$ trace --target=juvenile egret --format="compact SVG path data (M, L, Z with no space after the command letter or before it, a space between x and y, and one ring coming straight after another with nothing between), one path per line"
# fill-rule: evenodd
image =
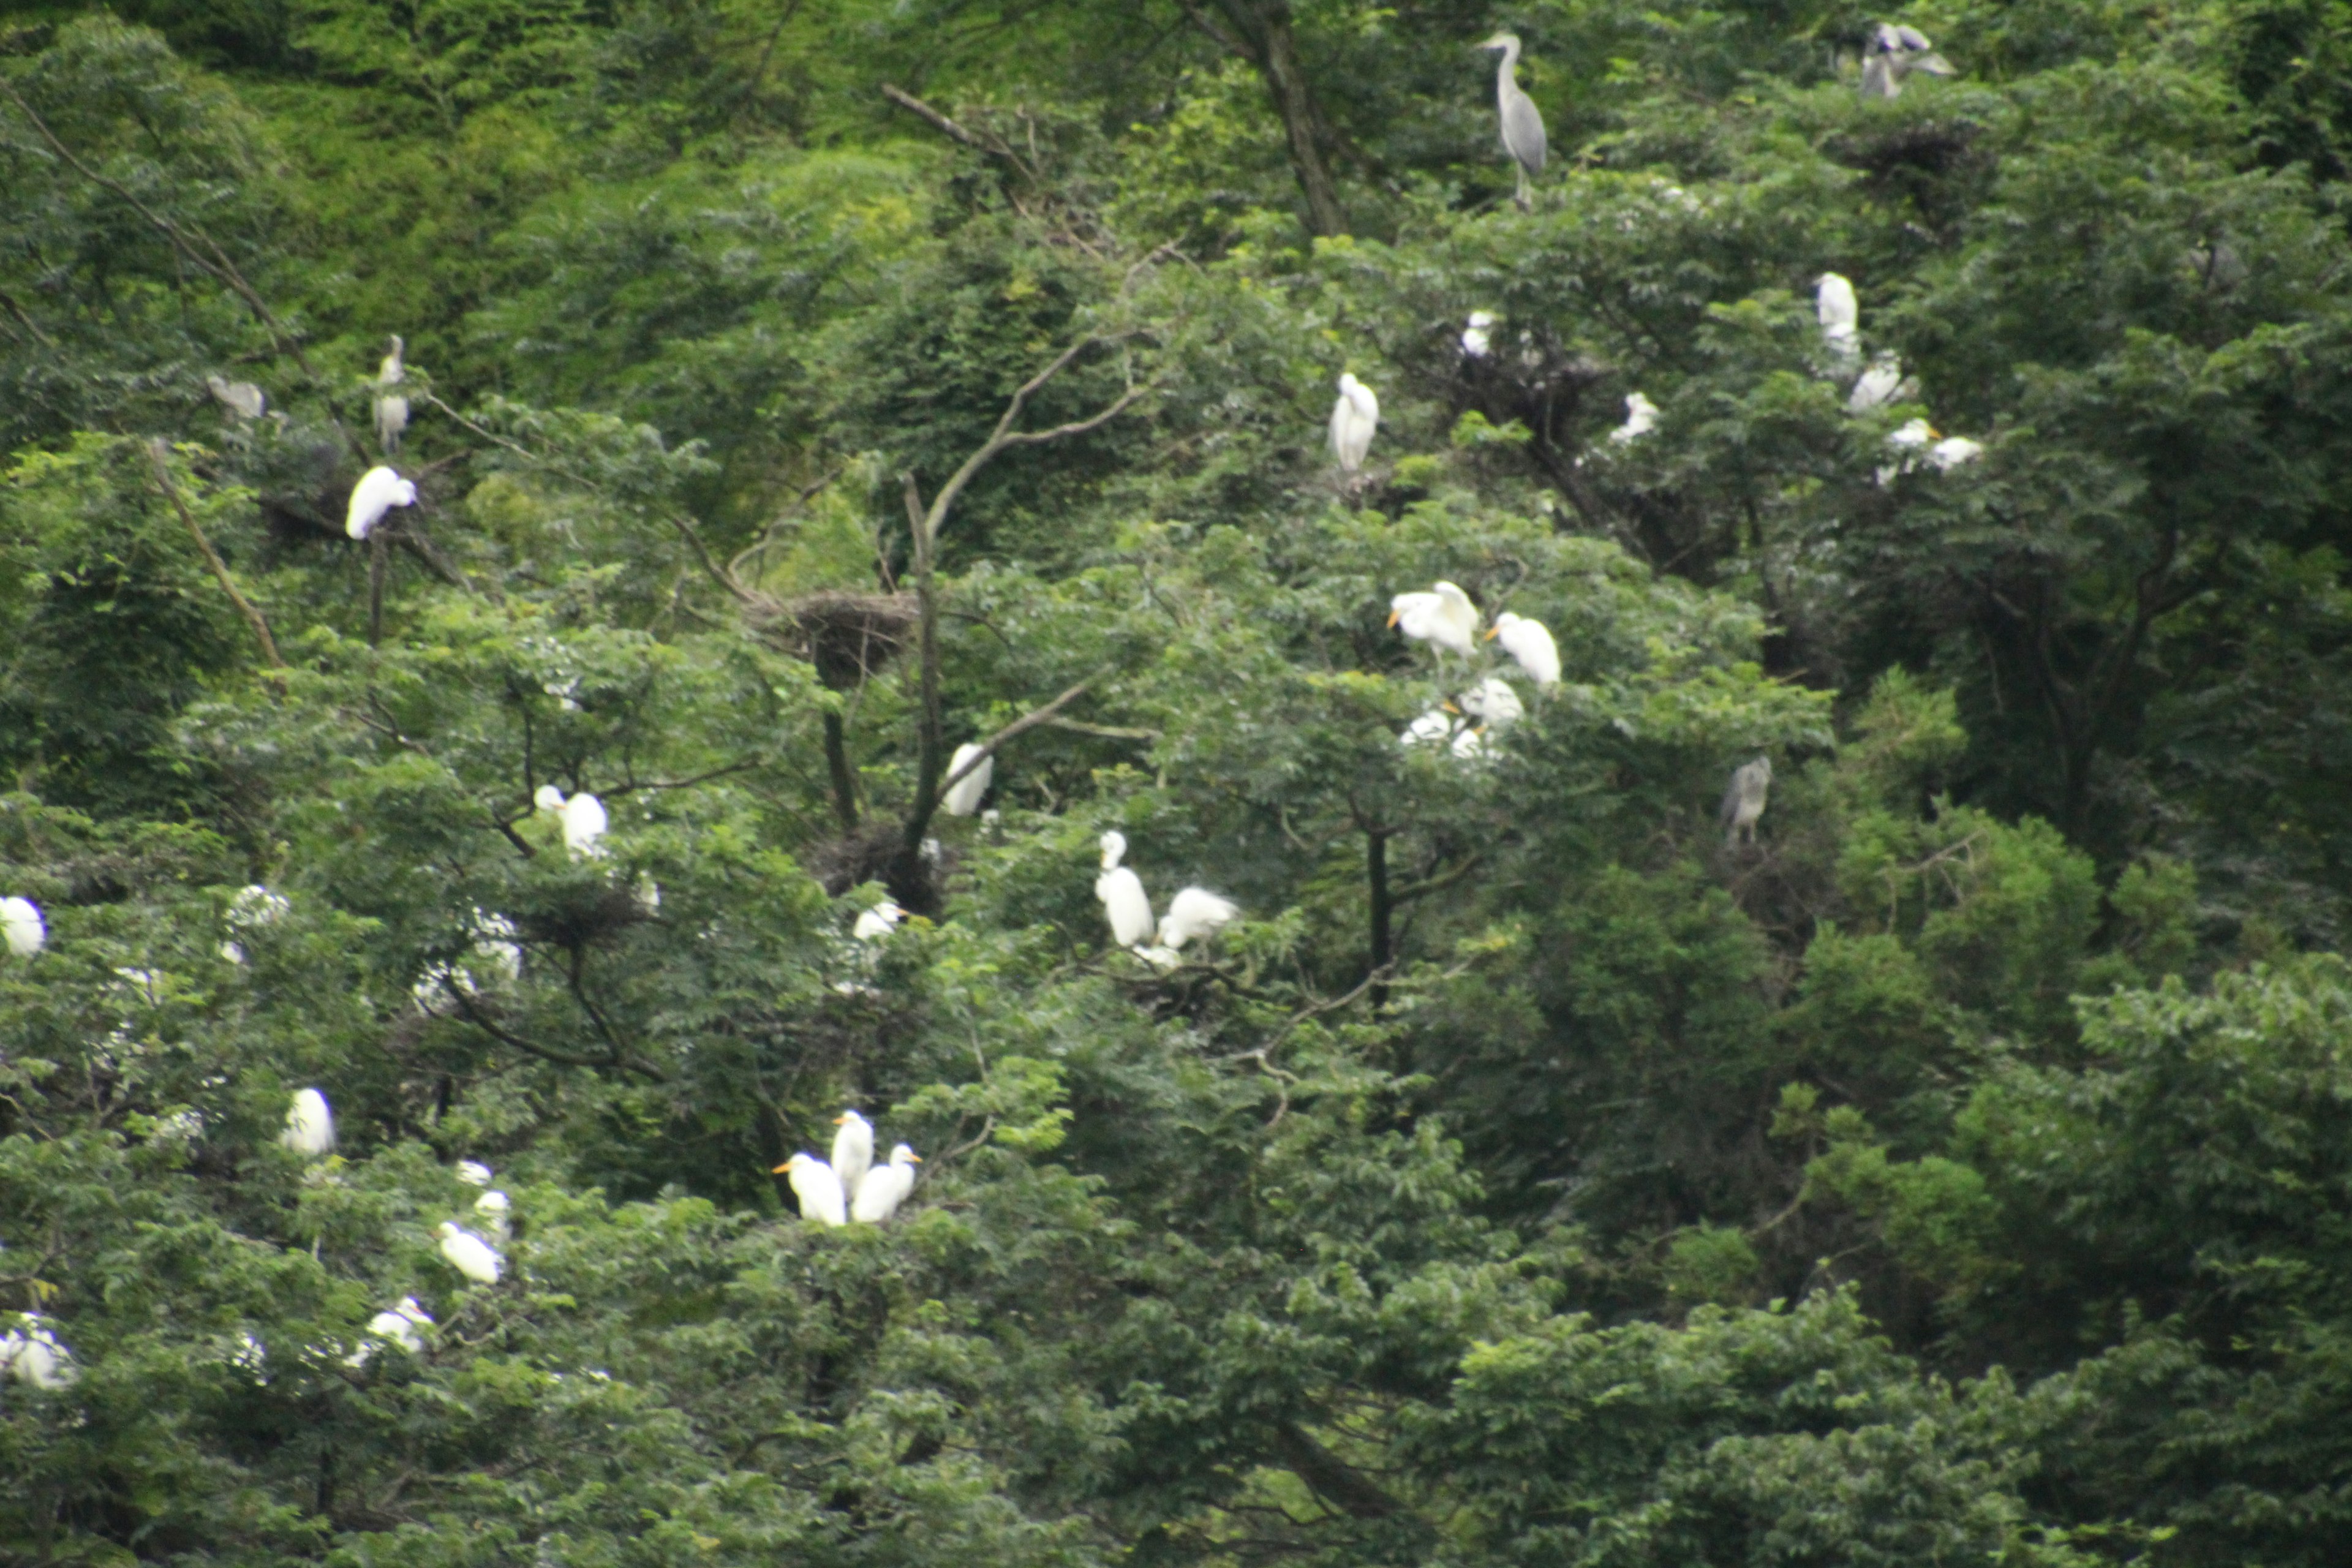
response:
M433 1326L436 1321L424 1310L414 1296L404 1296L395 1307L377 1313L370 1320L366 1331L373 1338L395 1344L412 1355L422 1355L425 1344L420 1330ZM362 1366L372 1358L375 1346L363 1343L346 1360L347 1365Z
M538 787L533 796L535 808L542 811L561 812L564 803L564 793L553 784L545 784Z
M1548 140L1541 114L1532 100L1517 84L1515 72L1522 47L1517 36L1500 32L1475 47L1483 50L1501 50L1496 86L1499 128L1502 143L1515 163L1517 181L1514 201L1524 210L1529 206L1530 178L1542 170L1547 159Z
M499 1279L504 1265L502 1257L479 1236L450 1221L445 1221L436 1227L441 1256L468 1279L478 1284L495 1285Z
M1188 886L1176 894L1158 927L1158 943L1171 952L1181 948L1189 940L1210 937L1238 916L1239 909L1234 902L1197 886Z
M307 1158L320 1158L332 1152L337 1142L332 1112L325 1095L316 1088L304 1088L296 1094L287 1114L280 1143Z
M46 943L46 925L40 910L31 900L19 897L0 898L0 940L4 940L10 952L19 957L28 957L41 951Z
M1329 444L1342 472L1351 474L1360 469L1379 423L1380 410L1376 395L1351 374L1342 374L1338 382L1339 395L1329 421Z
M1877 354L1855 383L1848 400L1848 412L1859 414L1892 402L1908 400L1917 396L1918 387L1916 379L1905 375L1898 357L1891 352Z
M414 506L418 496L415 485L388 467L379 466L370 468L354 486L349 500L346 528L347 535L353 540L364 540L392 508Z
M1146 893L1137 874L1119 864L1128 846L1123 835L1113 829L1100 837L1102 871L1095 885L1096 895L1103 906L1116 942L1120 947L1132 947L1151 939L1156 922Z
M1451 582L1439 581L1427 592L1408 592L1392 596L1389 626L1401 629L1409 638L1432 641L1466 656L1474 650L1480 615L1465 592Z
M1561 679L1561 663L1555 641L1544 623L1505 611L1496 616L1493 628L1486 635L1487 640L1499 640L1503 647L1541 689L1558 685Z
M1475 310L1469 314L1460 338L1462 352L1469 358L1483 360L1491 353L1491 330L1497 321L1495 313L1485 310Z
M970 816L977 811L992 778L994 756L981 756L976 766L946 791L941 799L942 808L952 816ZM981 752L978 743L964 743L956 749L948 765L946 776L952 778L970 761Z
M41 1313L23 1313L23 1326L0 1332L0 1374L12 1374L20 1381L41 1390L55 1390L71 1384L79 1374L69 1351L55 1338Z
M837 1227L847 1223L846 1204L842 1184L829 1165L803 1152L795 1152L785 1164L772 1168L775 1173L788 1173L790 1185L797 1197L803 1217Z
M1940 439L1940 434L1925 418L1913 418L1888 435L1885 445L1901 455L1894 464L1879 466L1875 471L1875 482L1881 488L1887 486L1896 475L1912 471L1917 455Z
M885 900L859 914L853 928L853 937L859 942L871 942L882 941L894 931L903 918L904 911L893 902Z
M1444 743L1450 740L1454 731L1454 716L1446 708L1439 707L1427 710L1412 721L1400 738L1400 744L1408 748L1427 744Z
M910 1192L917 1175L912 1167L922 1159L907 1144L901 1142L893 1147L888 1163L868 1171L856 1187L856 1196L849 1211L849 1218L862 1222L880 1224L890 1219Z
M1824 342L1839 360L1849 360L1858 352L1858 302L1851 281L1842 275L1826 271L1816 279L1816 314Z
M388 456L396 452L409 419L409 403L404 396L389 390L404 381L404 340L396 334L389 337L390 351L380 363L373 409L374 423L382 449Z
M475 1202L474 1208L481 1222L501 1241L509 1240L511 1234L509 1224L510 1200L503 1191L493 1189L482 1194Z
M1628 395L1625 401L1626 417L1623 423L1609 432L1609 440L1617 445L1628 445L1653 431L1658 423L1659 409L1646 395L1637 391Z
M599 842L607 830L608 820L605 809L596 795L583 792L569 796L562 804L560 814L567 851L575 858L600 858L604 852Z
M1727 831L1727 844L1755 843L1757 823L1766 807L1773 771L1768 755L1760 755L1734 771L1720 806L1720 822Z
M1509 683L1499 677L1488 675L1475 689L1461 695L1460 705L1466 713L1485 720L1489 726L1498 730L1507 728L1524 716L1524 704Z
M238 417L248 421L259 418L266 409L266 396L257 384L249 382L229 382L215 374L205 377L207 389L215 399Z
M493 1177L492 1170L485 1164L468 1160L462 1160L457 1163L455 1173L458 1180L467 1184L478 1187L488 1187Z
M1928 449L1928 459L1938 471L1948 471L1956 467L1973 461L1982 454L1982 444L1969 438L1961 437L1949 437L1937 442Z
M859 1191L859 1184L873 1164L874 1137L872 1126L859 1112L849 1109L835 1119L836 1132L831 1149L830 1166L844 1193L853 1194Z
M1953 67L1936 52L1928 39L1917 30L1906 25L1879 23L1865 44L1861 95L1864 99L1892 100L1900 95L1903 79L1915 70L1946 78L1956 74Z

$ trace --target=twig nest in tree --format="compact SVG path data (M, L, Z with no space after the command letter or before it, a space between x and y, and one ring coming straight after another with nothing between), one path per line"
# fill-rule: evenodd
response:
M761 629L789 645L814 665L820 679L830 689L846 689L880 671L906 645L919 616L913 595L880 595L829 591L804 595L770 612Z

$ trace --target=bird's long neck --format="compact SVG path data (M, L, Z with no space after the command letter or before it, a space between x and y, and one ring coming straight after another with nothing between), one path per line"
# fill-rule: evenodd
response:
M1516 86L1514 72L1520 55L1520 44L1515 39L1501 46L1503 51L1498 68L1498 92L1507 96Z

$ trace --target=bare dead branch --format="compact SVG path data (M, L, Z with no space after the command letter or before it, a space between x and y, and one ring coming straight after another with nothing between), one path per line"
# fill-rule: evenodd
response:
M170 478L168 464L168 446L162 437L152 438L146 448L157 486L183 521L224 591L254 633L267 664L276 670L285 668L264 616L237 588L225 563L209 541Z

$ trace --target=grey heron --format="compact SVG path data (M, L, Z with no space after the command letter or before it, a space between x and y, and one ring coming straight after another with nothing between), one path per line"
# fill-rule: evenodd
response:
M1515 162L1517 176L1515 201L1523 211L1529 207L1530 177L1543 170L1548 152L1548 139L1542 118L1534 101L1517 86L1514 70L1521 54L1521 42L1516 35L1499 32L1475 47L1501 51L1497 78L1497 101L1500 135L1504 147Z
M257 384L249 382L229 382L216 374L208 374L205 379L207 389L215 399L239 418L248 421L260 418L266 408L266 396Z
M1761 755L1734 770L1720 805L1720 823L1727 830L1727 844L1755 843L1757 823L1766 808L1773 772L1769 756Z
M405 396L389 390L404 381L404 341L397 333L389 337L390 351L380 363L373 409L374 423L382 450L388 456L396 453L409 419L409 405Z
M1865 44L1861 94L1864 99L1893 100L1900 94L1903 79L1914 70L1947 77L1956 74L1953 67L1936 52L1927 37L1908 25L1877 23Z

